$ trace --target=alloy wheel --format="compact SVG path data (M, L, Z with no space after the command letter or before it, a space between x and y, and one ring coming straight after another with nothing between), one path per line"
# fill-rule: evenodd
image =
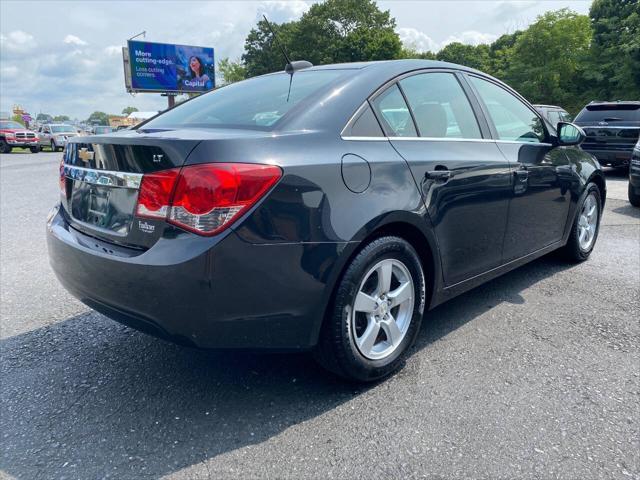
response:
M578 221L578 240L580 248L584 251L588 251L593 243L596 235L598 223L598 203L594 191L588 195L583 204L580 213Z
M356 346L363 356L372 360L380 360L393 354L402 342L410 326L414 307L415 289L412 277L407 267L397 259L385 259L370 268L362 280L354 300L351 312L351 326Z

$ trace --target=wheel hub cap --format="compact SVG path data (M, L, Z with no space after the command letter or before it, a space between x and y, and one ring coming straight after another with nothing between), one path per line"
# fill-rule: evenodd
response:
M351 327L356 346L363 356L372 360L382 359L389 356L395 352L404 338L410 326L413 313L415 293L413 280L407 267L397 259L385 259L373 266L363 278L353 303L350 318Z

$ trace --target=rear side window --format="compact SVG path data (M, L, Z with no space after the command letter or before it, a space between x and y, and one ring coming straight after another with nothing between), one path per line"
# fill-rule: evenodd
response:
M538 143L544 140L545 136L544 128L540 119L531 109L511 93L495 84L475 76L468 76L469 80L473 84L486 107L490 118L492 120L500 140Z
M360 137L383 137L384 135L382 130L370 106L367 104L366 108L360 113L358 117L353 120L348 128L343 133L344 136Z
M420 136L432 138L458 138L477 139L482 138L481 132L469 101L454 74L437 72L414 75L400 81L401 86L413 113Z
M398 86L394 84L374 99L372 103L385 132L389 136L395 136L416 137L417 133L407 105Z
M282 73L263 76L232 84L200 96L160 115L144 125L144 129L187 127L225 127L252 128L268 130L281 118L296 105L321 89L327 87L345 74L348 70L310 70L297 72L293 75Z
M604 121L608 122L625 121L640 121L640 105L631 105L591 105L586 107L576 116L575 121L582 122L595 122Z

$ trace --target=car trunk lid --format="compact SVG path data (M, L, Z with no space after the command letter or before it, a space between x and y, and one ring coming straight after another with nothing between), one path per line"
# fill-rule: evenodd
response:
M182 166L190 152L201 140L194 138L178 139L175 132L138 133L132 131L107 136L79 137L70 141L65 151L61 171L64 176L65 191L62 200L62 207L72 227L85 233L107 241L135 248L146 249L153 245L162 234L165 227L165 222L134 218L134 213L143 174Z
M71 139L66 148L61 169L64 176L65 191L61 203L65 214L72 227L84 233L102 240L144 250L154 245L167 229L177 229L163 220L137 217L135 213L143 175L182 167L193 150L201 141L206 140L212 153L210 162L221 162L229 156L227 147L231 141L236 144L270 136L264 131L221 129L164 129L124 131L108 135L100 135Z

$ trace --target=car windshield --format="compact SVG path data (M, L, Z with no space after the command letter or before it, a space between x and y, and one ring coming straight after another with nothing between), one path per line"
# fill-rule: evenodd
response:
M75 132L75 129L71 126L64 125L62 126L52 126L51 129L53 133L68 133Z
M609 122L624 121L640 121L640 105L630 104L632 105L594 105L585 107L576 117L574 121L581 122L596 122L605 121Z
M328 85L344 74L346 70L312 70L298 72L293 75L282 73L263 76L229 85L198 97L159 116L144 125L143 129L186 127L219 127L251 128L268 130L281 118L297 104L322 88Z
M4 122L0 122L0 128L3 129L24 129L25 127L18 123L19 122L9 121L2 121Z

